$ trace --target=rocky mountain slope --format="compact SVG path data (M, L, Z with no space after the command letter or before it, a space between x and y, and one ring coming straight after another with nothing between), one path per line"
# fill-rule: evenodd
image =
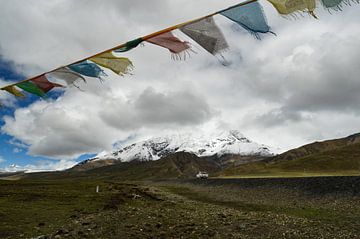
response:
M194 178L199 171L205 171L211 174L211 175L218 172L222 169L221 165L212 159L205 157L201 158L193 154L185 152L178 152L154 161L146 161L142 162L136 161L118 163L111 166L97 168L84 172L87 175L100 175L109 179L124 180L158 180L165 179L188 178Z

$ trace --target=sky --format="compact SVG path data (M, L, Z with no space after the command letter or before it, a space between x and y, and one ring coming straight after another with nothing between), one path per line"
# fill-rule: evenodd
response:
M95 79L88 79L86 83L79 83L81 91L74 87L67 88L64 92L55 91L45 100L34 97L19 101L5 92L0 92L0 100L5 107L0 109L0 171L28 170L32 171L65 169L84 159L129 143L165 134L198 131L220 131L236 129L252 140L283 151L315 141L343 137L360 132L360 69L358 65L360 58L360 4L343 5L343 11L327 11L319 4L316 11L319 21L306 15L296 18L280 16L267 1L260 1L272 30L277 35L263 34L260 41L224 17L216 15L215 20L225 35L231 48L223 55L231 65L223 66L218 59L208 53L180 32L175 30L175 35L184 40L190 41L195 52L185 61L174 61L167 50L150 44L145 44L123 55L133 61L135 68L131 75L120 77L107 70L108 76L102 83ZM59 67L136 38L179 23L237 4L239 0L174 0L170 1L158 0L148 1L102 0L26 0L0 0L1 7L0 36L0 86Z

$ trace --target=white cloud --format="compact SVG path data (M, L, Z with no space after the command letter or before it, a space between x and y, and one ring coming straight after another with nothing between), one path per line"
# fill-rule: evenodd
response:
M14 154L15 153L19 153L22 152L22 149L16 147L14 148L13 149Z
M158 129L164 128L164 124L174 127L185 125L195 126L211 119L212 111L204 100L189 92L171 92L166 94L158 93L154 89L147 88L138 96L120 97L110 93L107 88L99 86L97 82L89 83L95 86L85 93L77 90L70 90L61 98L55 101L39 101L26 108L16 110L14 118L6 116L4 118L5 124L2 128L2 131L19 139L29 146L29 154L34 155L40 155L60 159L73 159L85 153L96 153L105 149L110 150L113 143L127 138L130 132L153 126Z
M1 156L0 157L0 163L3 163L7 161Z
M6 172L15 172L24 171L28 173L38 172L53 171L61 171L72 167L77 164L76 163L75 161L64 160L56 161L50 161L42 160L40 161L39 161L35 164L29 164L24 166L12 165L9 166L4 168L5 173Z
M269 21L277 36L265 35L262 41L257 41L244 30L232 31L230 22L221 17L216 17L218 24L222 26L231 46L231 50L225 57L233 64L225 68L213 57L199 48L194 49L198 52L185 62L174 62L167 51L149 44L126 54L135 63L134 75L118 78L113 75L103 84L91 79L81 87L86 92L70 89L56 101L39 101L26 108L17 109L14 117L6 117L2 131L29 145L29 154L63 159L73 159L84 153L95 153L111 149L114 143L127 140L131 135L133 140L166 132L190 130L225 128L236 128L256 141L285 149L320 139L344 136L359 131L359 93L360 85L357 77L360 73L357 65L360 59L360 16L358 12L359 5L345 7L343 12L338 12L331 15L322 9L318 11L320 21L307 17L292 22L280 17L268 3L262 1ZM140 1L85 1L58 0L50 1L2 1L0 29L2 39L0 47L2 56L15 62L20 72L33 74L59 66L133 38L206 13L234 4L239 1L200 0L196 1L154 1L147 3ZM175 33L184 38L180 32Z

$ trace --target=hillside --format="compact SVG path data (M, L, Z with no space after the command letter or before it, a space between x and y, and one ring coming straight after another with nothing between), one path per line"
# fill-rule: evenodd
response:
M280 175L285 176L290 175L295 176L318 175L360 175L360 146L359 135L354 135L343 139L340 139L314 143L289 151L265 161L245 164L237 167L229 168L219 174L223 176L238 175L249 176L254 175L273 176Z
M341 148L345 146L347 146L360 143L360 133L356 134L343 138L323 141L321 142L316 142L294 149L290 150L286 152L271 158L268 160L272 161L292 160L316 154Z
M87 175L97 175L106 178L129 180L137 180L160 179L190 178L193 178L200 171L206 171L210 173L214 173L220 171L221 169L220 165L213 160L208 158L200 158L193 154L185 152L179 152L156 161L139 162L137 161L120 163L113 165L90 170L85 173Z
M71 178L72 179L92 179L117 180L121 181L128 180L152 180L188 178L194 178L199 171L205 171L213 175L218 172L220 172L222 168L221 163L214 160L214 159L205 157L203 158L187 152L179 152L155 161L147 161L143 162L139 161L125 162L117 162L114 164L82 171L71 169L60 172L48 172L27 174L22 178L37 180L51 180Z

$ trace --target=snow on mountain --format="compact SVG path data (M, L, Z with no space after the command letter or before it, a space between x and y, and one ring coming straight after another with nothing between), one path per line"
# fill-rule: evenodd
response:
M232 130L234 131L226 131L215 134L203 134L199 135L191 134L179 134L161 137L152 138L144 141L132 144L112 153L99 155L90 161L107 160L119 160L123 162L128 162L134 160L145 161L156 160L176 152L186 152L193 153L200 157L217 155L219 157L226 154L232 154L246 156L272 156L273 154L269 147L251 141L245 137L238 131Z

